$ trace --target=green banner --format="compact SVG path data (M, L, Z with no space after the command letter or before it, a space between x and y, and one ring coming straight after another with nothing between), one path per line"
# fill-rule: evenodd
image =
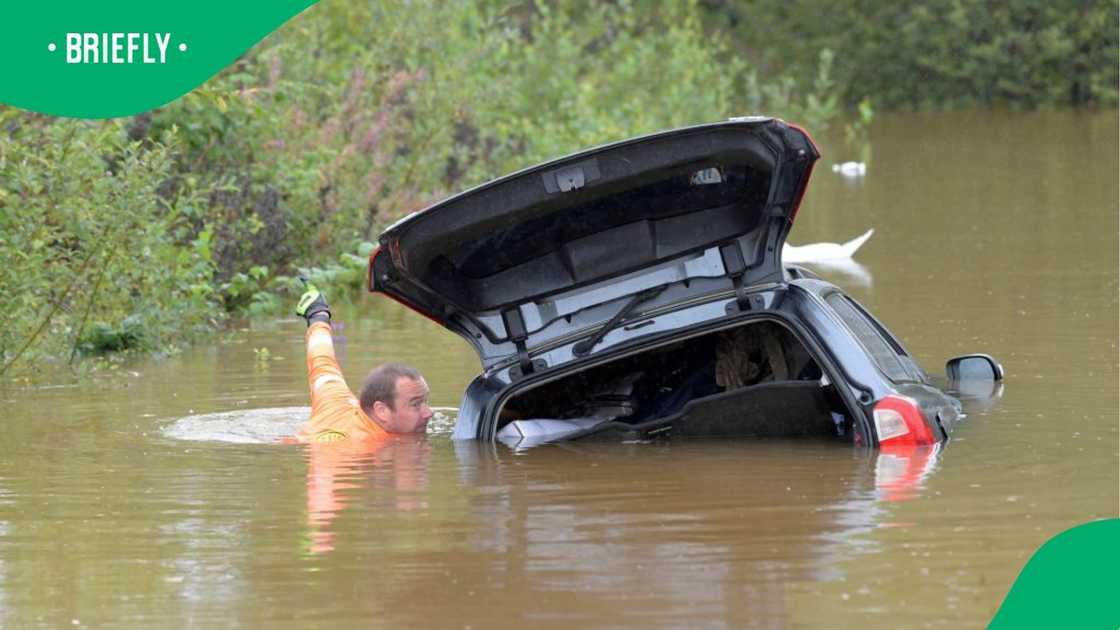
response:
M248 2L203 0L177 3L141 2L133 0L105 2L47 2L13 2L6 5L0 31L0 54L5 61L0 89L0 103L51 115L88 118L104 118L131 115L169 103L206 81L293 16L314 4L314 0L275 0Z
M1061 628L1116 630L1120 625L1120 519L1110 519L1083 524L1066 531L1049 540L1032 556L1015 582L989 627L993 629Z

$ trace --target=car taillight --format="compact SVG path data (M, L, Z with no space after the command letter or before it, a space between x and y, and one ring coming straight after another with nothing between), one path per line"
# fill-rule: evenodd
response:
M873 414L875 427L881 448L890 448L900 446L916 446L934 444L936 440L916 401L909 397L898 395L888 395L880 400L874 407Z

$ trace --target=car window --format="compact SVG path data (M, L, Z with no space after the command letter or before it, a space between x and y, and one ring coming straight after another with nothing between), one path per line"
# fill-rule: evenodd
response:
M928 383L930 382L929 376L904 348L899 340L861 304L848 296L848 301L869 321L894 350L912 377L916 380Z
M905 381L922 380L921 376L915 372L901 348L898 348L879 331L877 325L863 313L861 308L848 297L840 293L832 293L824 298L870 353L873 359L886 376L893 381Z

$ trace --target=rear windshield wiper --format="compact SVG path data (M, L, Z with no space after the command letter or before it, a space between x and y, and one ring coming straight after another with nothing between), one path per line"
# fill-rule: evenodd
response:
M663 285L642 291L634 295L610 320L605 323L593 337L586 339L575 344L572 351L575 356L580 357L587 355L612 330L640 304L657 296L669 286Z

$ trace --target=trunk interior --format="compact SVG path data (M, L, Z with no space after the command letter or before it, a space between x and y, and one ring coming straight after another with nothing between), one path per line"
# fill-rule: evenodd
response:
M607 439L644 439L660 435L689 436L800 437L809 436L847 440L852 434L852 415L803 343L785 325L766 319L649 349L542 384L509 399L500 410L496 438L512 446L526 447L541 442L599 437Z

